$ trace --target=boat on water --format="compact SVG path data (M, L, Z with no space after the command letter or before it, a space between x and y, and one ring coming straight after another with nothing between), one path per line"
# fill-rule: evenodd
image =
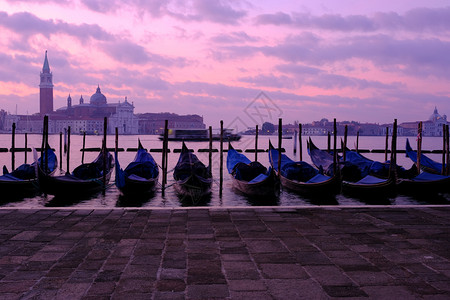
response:
M420 158L420 167L423 171L434 174L442 174L443 166L443 164L435 161L431 159L425 155L421 153ZM406 156L410 158L414 163L417 163L417 151L414 151L411 146L409 142L409 138L406 141ZM444 165L444 169L448 166Z
M168 141L209 141L209 129L168 129ZM223 134L223 141L238 141L241 139L241 135L232 133L232 129L224 129ZM213 133L212 140L216 141L220 140L220 133ZM164 139L164 136L162 133L159 137L160 141Z
M337 171L341 180L341 189L342 193L352 197L367 199L373 199L391 197L395 196L396 184L395 177L389 171L390 167L390 163L382 163L371 160L354 151L351 151L343 147L346 155L345 162L342 157L338 156ZM308 151L314 164L325 167L327 172L334 175L333 164L333 155L323 150L318 149L309 138L308 147Z
M82 164L75 168L71 174L67 172L62 175L54 175L45 173L39 163L37 166L37 175L40 187L43 193L58 196L62 196L70 198L82 196L88 196L100 192L109 182L114 165L114 161L112 155L107 151L105 146L103 146L96 159L90 163ZM103 169L104 157L106 161L106 174Z
M231 175L233 187L240 192L248 196L269 198L278 197L280 192L280 187L279 180L272 167L267 168L257 161L253 162L244 155L238 152L232 147L231 143L229 143L229 148L227 154L227 169L229 174Z
M294 161L284 154L281 154L280 177L281 185L290 190L305 196L315 198L335 196L339 191L339 178L336 174L332 176L323 175L323 170L321 167L318 169L303 161ZM272 167L278 173L278 167L279 151L273 147L273 146L269 141L269 160Z
M150 153L145 149L143 147L139 139L138 142L138 149L134 160L123 170L120 166L117 151L115 154L115 184L124 196L141 196L139 197L150 195L156 190L159 174L158 166Z
M7 200L13 198L17 199L34 196L39 193L39 188L38 179L36 173L36 165L41 163L41 158L31 164L23 164L11 172L7 170L6 166L3 166L3 174L0 178L0 189L1 193L0 198L2 200ZM48 163L48 166L44 172L50 175L54 173L57 168L57 158L53 150L48 146L44 157Z
M174 169L173 178L174 176L175 182L174 187L177 193L181 197L187 197L196 200L211 194L212 176L210 167L205 166L197 157L196 155L189 151L189 150L183 141L182 147L178 161Z
M450 176L440 174L442 169L442 164L435 162L421 153L420 167L421 171L417 176L410 178L400 178L397 183L399 192L403 194L414 195L426 195L440 193L450 193ZM413 161L417 163L417 151L413 151L407 139L406 146L406 155Z

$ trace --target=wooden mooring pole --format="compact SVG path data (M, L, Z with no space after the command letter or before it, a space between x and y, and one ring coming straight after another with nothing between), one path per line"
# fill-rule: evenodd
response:
M106 180L107 166L107 161L108 157L107 156L108 153L107 148L107 117L104 117L103 136L103 150L102 148L103 154L103 182L102 195L104 196L106 192L107 178Z
M48 153L47 155L48 149L48 136L49 132L48 127L48 116L45 116L44 119L44 139L43 156L41 156L41 161L45 162L44 163L44 169L43 167L44 172L48 172Z
M279 178L281 174L280 168L281 170L281 158L282 140L282 118L279 118L278 131L278 162L277 166L278 176Z
M333 147L333 175L335 175L337 171L337 165L338 161L337 156L337 127L336 118L334 118L333 133L334 144Z
M119 139L118 131L118 127L115 127L115 152L117 156L118 150L118 137Z
M446 137L445 141L447 146L446 147L447 149L445 150L446 156L447 156L445 160L447 161L445 173L446 176L450 175L450 166L448 162L450 159L450 145L449 138L448 125L445 125L445 129Z
M397 119L394 119L392 137L391 146L390 165L389 174L390 172L389 177L394 179L395 181L397 178L396 158L397 146Z
M28 136L26 132L25 134L25 146L24 144L25 152L24 162L26 165L27 161L28 147Z
M359 133L360 135L359 131L357 131L356 144L356 152L359 153Z
M302 151L303 153L302 148L302 125L303 124L299 123L298 136L299 134L298 138L299 144L299 160L302 161L303 161L302 158Z
M255 161L259 160L258 159L258 125L256 125L255 141Z
M166 143L166 139L168 128L168 120L165 120L164 130L163 135L162 156L162 161L161 165L162 173L162 181L161 179L162 187L162 195L164 198L165 194L165 187L166 183L165 181L166 177L165 173L166 171L165 167L166 163L166 158L167 158L166 154L167 150L166 147L167 147Z
M62 169L62 159L63 153L62 155L63 151L62 138L62 132L60 132L59 139L59 168Z
M294 155L296 154L297 150L297 146L298 132L297 130L294 130L294 138L293 151Z
M83 137L82 152L82 158L81 163L84 164L85 149L86 135L86 131L84 131L83 133Z
M209 169L212 175L212 141L213 143L212 136L212 126L209 126L209 155L208 157Z
M345 125L344 134L344 145L342 150L343 152L343 161L346 161L346 153L347 143L348 127L349 126Z
M389 131L389 127L386 127L386 132L385 147L385 159L383 160L387 161L388 159L388 147Z
M422 147L422 133L423 123L421 122L419 122L418 127L417 145L417 165L418 173L420 174L421 159Z
M223 120L221 120L220 123L220 168L219 173L220 178L219 183L219 195L220 199L222 197L223 183Z
M443 139L442 156L442 163L441 174L444 175L445 175L445 171L446 157L446 124L442 124Z
M11 166L12 170L10 171L14 171L15 169L15 137L16 125L14 122L12 125L12 137L11 154Z
M68 126L67 131L67 144L66 165L66 173L69 174L70 174L70 142L71 128L72 127Z

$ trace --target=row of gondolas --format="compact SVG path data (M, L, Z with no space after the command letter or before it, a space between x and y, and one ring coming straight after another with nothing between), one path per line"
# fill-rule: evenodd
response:
M332 152L318 149L309 138L308 151L313 165L303 161L294 161L270 144L268 153L271 166L267 167L256 161L252 161L236 150L229 142L226 165L235 190L250 197L263 198L273 198L279 196L280 186L303 196L317 199L331 197L341 192L349 196L367 199L381 199L394 196L398 193L417 195L428 195L438 193L446 193L450 191L450 176L440 174L446 167L420 153L421 171L417 169L416 164L407 170L391 161L379 162L371 160L354 151L343 148L345 155L336 155ZM26 197L41 193L64 197L70 197L95 194L105 189L115 168L115 184L124 196L144 196L153 194L158 185L159 167L151 155L139 142L137 153L134 159L125 169L121 168L116 153L115 160L104 146L96 159L90 163L82 164L74 169L71 173L58 170L56 155L48 145L41 153L41 157L31 164L23 164L10 173L5 166L0 181L1 197L5 199L15 197ZM210 168L201 162L183 143L180 155L173 174L175 191L181 196L198 199L210 194L213 180ZM414 163L418 158L417 152L412 150L407 139L406 154Z

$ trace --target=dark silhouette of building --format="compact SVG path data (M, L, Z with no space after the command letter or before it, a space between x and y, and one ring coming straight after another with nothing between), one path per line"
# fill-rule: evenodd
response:
M47 50L45 53L45 57L42 71L40 74L40 85L39 83L40 91L40 114L43 115L48 114L53 112L53 89L52 74L50 71L47 55Z

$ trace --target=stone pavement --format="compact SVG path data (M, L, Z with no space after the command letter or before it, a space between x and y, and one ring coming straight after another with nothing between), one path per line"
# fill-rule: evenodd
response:
M0 299L208 299L212 298L233 299L328 299L332 298L361 299L450 299L450 207L417 206L413 207L365 207L356 208L336 207L213 208L139 209L0 209Z

